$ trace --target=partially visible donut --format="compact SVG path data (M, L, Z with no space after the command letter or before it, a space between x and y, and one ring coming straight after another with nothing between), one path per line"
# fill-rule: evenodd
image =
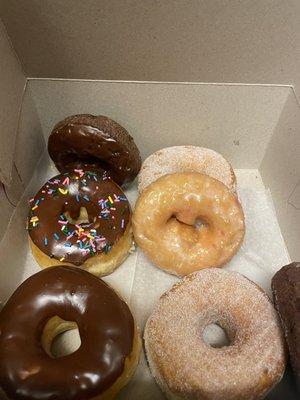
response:
M123 127L111 119L105 116L96 116L88 114L81 114L68 117L54 126L48 141L48 152L60 172L65 172L69 169L79 168L84 164L89 164L89 166L103 169L108 171L114 181L120 185L125 185L134 180L140 169L141 163L140 153L133 139Z
M139 192L142 192L147 186L163 175L184 172L197 172L208 175L222 182L235 194L236 188L236 178L231 165L223 156L211 149L193 146L174 146L159 150L151 155L143 162L138 178L138 186Z
M129 202L121 188L104 173L97 170L83 169L76 169L71 172L60 174L47 181L30 201L30 209L28 219L28 230L31 248L34 256L38 263L43 267L58 265L76 265L98 276L107 275L123 262L128 255L132 244L131 219L131 211Z
M147 357L152 374L169 399L218 400L261 400L280 380L283 374L286 360L284 341L277 313L266 294L252 282L238 273L215 269L206 269L187 276L161 297L156 307L147 322L144 334ZM217 324L226 331L230 344L220 348L215 348L206 343L203 338L204 329L212 323Z
M136 203L132 220L134 237L137 244L154 264L172 274L183 276L203 268L221 266L228 262L238 250L242 243L245 231L244 214L241 206L236 196L221 182L209 176L194 172L187 172L162 176L147 187L140 195Z
M299 393L300 395L300 262L294 262L283 267L276 273L272 279L272 288L275 306L279 314L286 339L289 352L291 365L293 370Z
M47 269L28 278L14 293L0 312L0 386L9 398L15 400L39 400L43 399L70 400L104 400L113 399L120 390L131 378L138 362L141 344L136 324L128 306L116 293L113 289L100 279L80 269L60 266ZM77 324L81 340L80 348L71 354L56 359L52 354L51 345L55 337L66 330L74 329Z

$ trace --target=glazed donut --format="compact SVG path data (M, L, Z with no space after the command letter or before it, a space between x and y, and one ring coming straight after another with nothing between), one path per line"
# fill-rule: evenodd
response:
M143 163L138 178L138 189L140 193L150 184L163 175L184 172L199 172L210 176L222 182L235 194L236 188L236 178L231 165L223 156L213 150L205 148L193 146L175 146L162 149L152 154Z
M129 380L137 365L141 346L137 328L128 306L106 283L85 271L71 267L53 267L35 274L25 281L14 293L0 313L0 386L10 399L19 400L38 400L42 399L73 400L90 399L97 400L112 399ZM76 322L81 338L81 347L71 354L55 359L51 353L51 344L55 336L67 330L73 329Z
M29 239L33 255L41 267L47 267L57 265L72 265L79 266L98 276L107 275L123 262L132 247L131 211L129 203L121 188L107 177L106 173L94 170L76 169L72 172L58 175L49 180L30 201L30 210L28 218L28 225Z
M168 399L231 400L247 400L262 399L281 379L285 366L285 352L284 341L276 311L265 293L251 281L237 273L213 268L200 271L186 277L160 298L159 302L146 324L144 335L146 352L151 372ZM203 336L204 328L213 323L217 324L225 330L230 341L230 345L220 348L214 348L204 341Z
M230 260L240 247L245 233L244 218L242 208L238 200L223 183L201 173L180 173L176 174L165 175L148 186L141 194L137 201L132 220L135 241L154 264L172 274L182 276L203 268L221 266Z
M272 280L272 288L275 306L279 314L283 328L289 352L290 360L299 393L300 395L300 262L294 262L281 268L274 276Z
M50 135L48 142L48 152L60 172L65 172L70 169L81 168L83 162L94 168L100 168L108 171L114 181L120 185L125 185L134 180L139 171L141 164L141 160L139 151L132 138L126 130L116 122L105 116L94 116L89 114L73 115L66 118L55 126Z

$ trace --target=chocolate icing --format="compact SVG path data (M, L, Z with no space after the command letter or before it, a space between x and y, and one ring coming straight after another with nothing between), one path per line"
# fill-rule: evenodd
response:
M101 393L111 386L123 372L125 360L132 352L134 335L134 323L132 315L126 303L120 299L113 289L101 280L85 271L70 267L51 267L32 276L17 289L0 313L0 385L11 399L34 399L81 400L93 397ZM42 349L41 336L46 322L55 315L67 321L74 321L78 324L81 340L81 346L75 353L59 358L52 358Z
M128 201L122 190L104 173L93 170L75 170L71 172L58 175L48 181L30 201L31 207L28 219L28 228L30 237L35 245L44 253L61 261L69 262L75 265L82 265L89 257L103 252L107 253L124 233L129 222L131 213ZM86 208L89 218L89 222L75 225L68 220L65 213L69 213L70 217L74 220L78 218L81 207Z
M275 306L280 316L286 339L289 351L291 365L295 375L299 393L300 391L300 262L295 262L283 267L275 274L272 280L272 289L274 298Z
M123 372L126 358L132 353L134 336L134 320L128 307L108 285L98 278L87 272L73 267L51 267L32 276L17 289L0 313L0 385L8 397L17 400L53 400L82 400L92 398L109 388ZM72 354L58 358L52 358L42 349L41 336L45 325L52 316L58 316L67 321L75 321L79 329L81 340L81 347Z
M86 163L97 168L101 168L108 171L111 175L113 180L122 185L131 182L136 176L141 166L141 160L139 152L132 138L126 130L116 122L105 116L95 116L87 114L82 114L69 117L57 124L54 128L49 138L48 145L48 152L60 172L65 172L69 167L81 162Z

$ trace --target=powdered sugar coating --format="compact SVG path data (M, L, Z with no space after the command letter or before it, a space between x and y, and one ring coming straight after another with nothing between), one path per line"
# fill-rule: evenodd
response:
M276 311L265 293L253 283L238 273L213 268L200 271L189 275L162 296L153 313L147 322L145 330L145 345L150 368L157 382L169 398L177 398L215 400L261 399L281 379L285 364L285 352L284 343ZM214 348L206 344L201 337L204 329L209 323L218 323L227 332L232 344L221 348Z
M232 192L236 192L236 178L230 163L221 155L213 150L205 148L193 146L174 146L159 150L151 155L143 162L138 178L138 189L140 193L150 184L163 175L184 172L199 172L210 176L224 183Z

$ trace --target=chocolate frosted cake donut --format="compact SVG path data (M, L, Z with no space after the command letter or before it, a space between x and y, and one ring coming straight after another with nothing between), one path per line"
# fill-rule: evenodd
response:
M278 311L284 331L289 351L291 365L295 376L299 392L300 392L300 262L294 262L280 269L274 276L272 280L272 288L275 305Z
M140 169L141 163L140 153L131 136L120 124L105 116L96 116L88 114L81 114L79 115L69 116L55 126L50 135L48 142L48 152L60 172L65 172L70 169L80 168L84 162L90 166L103 169L108 171L113 180L120 185L125 185L134 180Z

